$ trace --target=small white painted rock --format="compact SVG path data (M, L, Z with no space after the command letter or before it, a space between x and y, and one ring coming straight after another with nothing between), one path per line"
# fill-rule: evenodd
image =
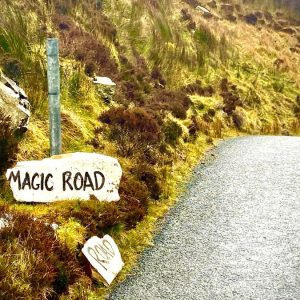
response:
M57 230L59 227L59 225L55 223L52 223L51 226L54 231L58 231Z
M197 10L204 13L210 13L210 11L204 7L203 7L199 5L199 6L196 7L196 11Z
M108 86L116 86L116 85L110 78L106 77L102 77L96 76L95 78L94 76L93 83L96 84L100 84Z
M2 217L0 217L0 230L9 226L12 220L13 216L10 214L4 214L4 216Z
M75 153L56 156L39 161L29 161L19 162L14 169L8 169L6 173L6 177L10 184L15 200L23 202L51 202L65 200L89 200L91 195L95 196L100 201L117 201L120 199L118 190L122 173L121 167L117 159L96 153L80 153Z
M85 256L91 264L103 278L104 278L108 285L110 285L118 274L122 269L124 265L118 248L114 240L108 235L106 235L101 239L96 236L89 239L85 244L82 251Z

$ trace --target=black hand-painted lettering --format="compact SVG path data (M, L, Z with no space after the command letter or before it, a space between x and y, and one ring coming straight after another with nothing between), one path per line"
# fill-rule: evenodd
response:
M97 250L96 248L96 250L90 247L88 247L88 252L91 257L96 261L107 271L107 268L102 264L105 263L105 260L101 260L98 255L99 254ZM91 253L92 251L94 254L93 256Z
M45 187L47 191L53 191L54 187L53 186L49 187L48 182L50 178L53 178L53 175L52 174L48 174L45 179Z
M28 172L27 173L26 171L25 176L22 186L22 190L24 190L27 185L30 190L31 188L30 176Z
M43 192L44 188L44 184L45 174L42 173L40 176L41 178L41 189Z
M8 180L11 184L11 180L15 181L13 182L18 182L18 189L20 190L21 188L21 184L20 171L17 171L16 176L13 171L12 171L9 176Z
M40 189L40 183L35 183L36 178L40 177L39 176L38 172L37 174L36 172L32 177L31 182L31 186L33 190L37 190Z
M85 172L84 181L84 192L88 186L89 187L94 191L94 186L91 178L88 172Z
M102 189L105 183L105 178L102 172L96 171L95 173L94 171L95 185L95 191L96 189L98 191ZM98 180L97 175L99 175L101 177L99 183Z
M72 173L69 171L67 171L63 173L63 191L66 191L66 186L67 184L69 188L72 192L73 188L72 186L69 182L71 178Z
M109 253L113 258L115 255L115 253L112 246L109 242L110 241L108 241L104 239L103 242L103 246Z
M83 188L84 180L82 174L79 172L77 172L74 177L74 184L75 190L81 190ZM78 182L79 180L79 184L78 186Z

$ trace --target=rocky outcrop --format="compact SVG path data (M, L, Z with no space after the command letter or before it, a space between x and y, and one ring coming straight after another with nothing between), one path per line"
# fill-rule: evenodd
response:
M24 133L28 127L30 116L30 104L28 100L27 96L23 90L13 81L8 78L0 71L0 111L2 116L6 119L10 119L10 126L12 130L19 130Z
M116 84L109 78L107 77L103 77L97 76L92 79L93 82L97 87L98 92L103 101L108 104L112 101L112 98L115 93Z
M200 12L203 16L203 17L208 18L214 17L213 16L209 10L202 6L198 5L196 8L196 10Z

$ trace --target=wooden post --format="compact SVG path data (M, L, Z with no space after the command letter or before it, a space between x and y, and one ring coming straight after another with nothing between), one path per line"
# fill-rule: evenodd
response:
M59 52L58 39L54 38L48 38L47 41L47 55L48 67L47 71L48 77L48 91L49 107L50 129L50 155L56 155L61 154L62 149L61 136L61 123L60 100L60 84L59 61Z

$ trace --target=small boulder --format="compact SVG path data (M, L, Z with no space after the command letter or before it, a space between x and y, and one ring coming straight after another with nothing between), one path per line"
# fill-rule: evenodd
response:
M196 10L200 12L205 18L211 18L213 16L209 10L202 6L198 5L196 8Z
M95 76L92 80L95 85L97 85L98 89L98 92L105 103L108 104L112 101L112 98L115 93L116 83L113 82L110 78L106 77Z
M247 14L249 15L245 15L244 18L245 22L252 25L256 25L258 20L257 16L253 14Z
M110 78L106 77L102 77L96 76L95 78L94 76L93 83L95 84L99 84L107 86L116 86L116 85Z

